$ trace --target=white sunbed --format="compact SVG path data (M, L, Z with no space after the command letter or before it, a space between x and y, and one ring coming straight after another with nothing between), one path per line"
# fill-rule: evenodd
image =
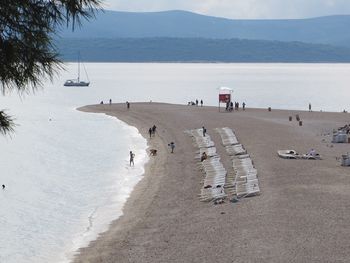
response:
M244 182L237 182L236 187L236 193L238 197L245 196L251 196L260 193L260 189L259 186L258 181L256 178L255 180L251 180L243 183Z
M313 160L320 160L322 159L320 155L316 153L315 155L309 154L305 154L301 156L302 159Z
M216 156L217 154L216 149L215 147L212 147L208 148L200 148L199 153L199 158L201 158L202 154L205 152L208 157Z
M242 155L247 153L247 152L243 147L241 144L236 144L238 145L229 145L224 148L226 148L226 152L230 155Z
M228 195L224 192L224 191L223 187L213 187L209 188L205 188L201 189L201 200L204 201L212 201L213 199L224 198Z

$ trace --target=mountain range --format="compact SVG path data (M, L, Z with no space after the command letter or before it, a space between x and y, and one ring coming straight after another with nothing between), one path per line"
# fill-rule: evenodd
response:
M95 19L88 21L83 21L82 26L74 30L68 29L62 29L58 37L57 46L64 60L76 60L75 52L82 51L85 60L94 61L213 61L233 62L237 61L278 62L348 62L350 57L350 15L343 15L322 17L306 19L264 20L238 20L207 16L184 11L172 11L141 13L110 11L98 11ZM106 54L109 49L110 54Z

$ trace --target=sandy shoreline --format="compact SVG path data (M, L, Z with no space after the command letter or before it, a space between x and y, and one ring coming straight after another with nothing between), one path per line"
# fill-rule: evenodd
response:
M350 247L348 222L350 218L350 167L341 167L336 158L350 150L350 144L337 144L332 146L329 136L322 135L338 127L350 122L349 114L341 113L312 112L253 109L230 113L219 113L216 107L201 107L151 103L133 103L128 111L124 104L102 105L92 105L79 109L85 111L106 113L138 128L142 135L148 139L148 128L154 124L158 127L156 137L149 140L149 144L160 153L147 164L144 179L139 182L124 207L124 215L110 225L110 229L87 247L81 249L74 262L336 262L347 262L350 257ZM239 140L249 152L258 170L261 192L260 196L245 199L234 204L227 201L221 205L200 202L197 196L200 192L202 176L194 158L196 149L193 145L190 137L185 134L183 130L201 128L204 124L215 143L227 170L230 170L230 161L220 143L220 138L213 128L228 126L234 130ZM323 161L285 160L277 157L276 150L292 148L302 153L314 148L323 155ZM176 145L175 154L170 154L167 145L170 141L174 141ZM300 114L304 126L299 126L295 119L295 114ZM288 121L288 116L293 116L293 122Z

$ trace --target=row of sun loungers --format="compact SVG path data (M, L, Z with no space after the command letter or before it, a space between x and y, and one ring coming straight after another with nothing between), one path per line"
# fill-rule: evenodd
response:
M238 141L235 135L231 129L226 127L224 128L218 128L216 129L219 133L221 137L223 146L229 146L238 144Z
M233 168L235 172L235 179L236 193L237 197L249 196L254 195L259 193L260 191L257 175L257 171L250 157L246 157L248 158L240 159L233 159Z
M191 136L192 136L195 146L199 148L198 154L195 156L199 160L205 151L207 158L198 164L201 171L203 171L204 176L203 181L203 186L201 190L200 196L200 200L209 202L224 199L227 195L224 190L224 188L226 181L226 176L227 172L225 168L224 168L216 151L215 145L208 134L204 137L202 129L192 130L185 132Z
M223 146L225 146L226 152L230 155L232 159L232 163L233 173L227 175L227 181L226 185L227 189L231 189L231 193L236 195L238 197L243 197L255 195L260 193L259 182L258 183L257 171L249 155L242 145L238 142L237 138L234 133L230 128L216 128L217 132L220 134L222 141Z

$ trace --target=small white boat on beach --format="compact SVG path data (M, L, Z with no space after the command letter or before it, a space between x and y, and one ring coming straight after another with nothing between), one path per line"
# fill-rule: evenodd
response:
M300 158L300 155L294 150L278 150L277 152L279 157L286 159L296 159Z
M294 150L278 150L277 153L279 157L286 159L298 159L315 160L320 160L322 159L320 155L321 154L315 153L309 154L311 153L300 155Z

